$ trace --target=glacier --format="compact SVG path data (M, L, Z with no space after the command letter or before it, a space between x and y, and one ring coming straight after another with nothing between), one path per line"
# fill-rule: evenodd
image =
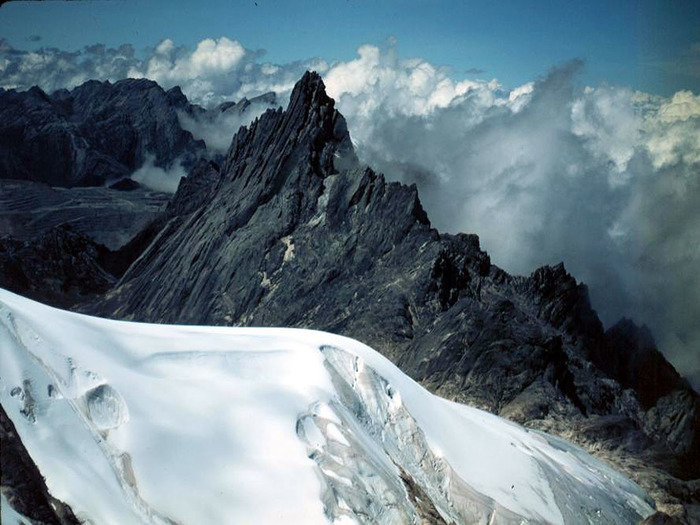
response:
M493 415L431 395L379 353L357 341L329 333L298 329L159 325L106 320L55 309L0 289L0 401L54 497L68 504L81 522L99 524L302 523L636 523L654 512L654 503L639 486L578 448L558 438L524 428ZM23 520L2 497L2 523L14 524Z

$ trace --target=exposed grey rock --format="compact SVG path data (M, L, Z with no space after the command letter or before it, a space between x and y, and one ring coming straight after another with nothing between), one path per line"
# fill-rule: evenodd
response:
M0 179L0 237L8 235L23 241L29 241L61 225L68 224L76 231L113 250L119 249L132 239L165 210L171 195L137 187L127 191L111 188L98 187L84 188L52 188L45 184L26 181Z
M77 231L69 224L60 225L28 240L21 240L8 236L0 237L0 287L59 308L69 308L92 298L98 297L112 287L155 236L162 225L159 214L157 219L151 223L133 239L118 250L112 251Z
M693 417L697 417L693 410L693 399L688 391L676 390L661 399L645 414L645 433L664 439L672 450L681 451L691 449L693 434Z
M641 522L640 525L675 525L681 522L665 513L661 512L656 512L656 513L648 517Z
M177 115L177 111L186 111L189 104L178 87L166 92L154 82L143 79L127 79L114 83L89 81L71 91L61 90L49 96L36 86L26 92L0 91L0 178L31 180L65 187L98 185L127 176L143 164L148 156L152 156L155 167L170 168L176 161L188 166L205 153L203 142L194 140L191 134L181 128Z
M646 409L653 406L659 398L679 389L687 389L687 385L670 363L668 363L657 349L652 334L645 326L639 327L632 321L627 319L623 319L606 332L606 344L598 347L591 357L598 367L604 370L614 377L624 386L633 388L637 392L639 400Z
M27 297L60 307L66 308L107 291L117 280L105 270L101 262L108 255L109 250L65 226L50 231L31 241L20 241L9 237L0 238L0 287L4 288Z
M244 98L237 102L229 101L208 109L195 105L185 106L183 110L178 110L178 117L183 128L191 132L195 138L203 140L207 147L209 157L217 162L226 152L231 143L231 139L241 126L247 125L268 109L275 109L279 107L276 94L271 92L250 99Z
M563 265L541 268L528 277L511 276L492 264L475 235L444 235L432 229L414 188L390 182L357 162L343 118L325 93L320 77L307 73L295 88L286 111L271 110L237 134L222 162L197 162L164 213L157 217L116 256L106 257L96 247L80 247L79 265L39 263L29 255L38 248L12 245L9 259L36 270L29 282L72 283L75 275L108 276L106 282L85 280L94 295L110 285L109 273L123 277L110 293L81 307L82 311L142 321L311 327L345 334L374 346L437 394L485 408L527 425L567 437L614 463L648 490L668 512L688 521L698 496L695 483L678 480L699 478L698 397L661 356L644 330L624 321L606 333L590 304L586 288L567 273ZM97 83L49 97L35 90L26 94L27 122L46 118L35 137L21 139L22 148L43 147L57 156L55 178L74 184L83 164L63 159L72 155L104 167L90 172L101 174L148 150L143 139L150 111L181 112L201 119L205 110L189 105L179 89L164 92L141 82L119 89ZM130 89L147 91L143 121L120 120L114 99L138 112L138 102L127 93ZM71 119L77 102L89 114L99 113L98 122L78 125ZM24 158L0 148L0 167L9 166L18 173ZM176 138L151 152L159 163L179 147ZM110 157L103 151L111 129L122 130ZM52 284L48 301L57 304L65 290ZM39 253L61 259L60 253L39 246ZM219 112L237 111L243 103L218 107ZM82 295L69 286L70 304ZM170 118L165 126L171 138L175 127ZM142 137L132 149L131 133ZM89 145L82 133L98 139ZM46 168L38 157L35 169ZM72 244L64 249L74 257Z
M15 427L0 404L0 489L10 505L19 513L29 519L33 524L70 525L79 523L69 506L53 497L49 494L44 480L21 441Z
M277 105L277 96L275 92L269 92L249 99L244 97L244 98L237 102L225 102L216 107L216 111L220 113L230 113L234 112L239 115L242 115L252 105L259 104L265 106L272 107Z

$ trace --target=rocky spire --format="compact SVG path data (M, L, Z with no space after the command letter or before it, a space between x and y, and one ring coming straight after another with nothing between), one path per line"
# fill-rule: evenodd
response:
M301 164L308 164L314 174L323 177L334 172L342 166L336 166L341 159L343 169L357 163L344 117L335 108L335 103L326 93L322 79L317 73L307 72L294 87L286 110L269 110L247 128L243 128L235 135L222 170L234 178L240 176L242 172L250 173L253 168L270 168L270 161L279 161L275 167L278 176L287 175ZM257 166L252 165L252 159L256 160Z

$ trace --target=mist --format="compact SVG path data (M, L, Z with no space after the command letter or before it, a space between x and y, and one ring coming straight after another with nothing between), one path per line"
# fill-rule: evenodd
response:
M155 191L170 193L175 193L182 178L187 176L187 173L180 163L176 161L171 168L166 169L154 165L155 159L153 155L148 155L144 161L143 165L130 175L133 180L146 187Z
M556 67L543 77L511 91L491 82L472 83L465 88L441 75L437 69L399 60L392 53L360 54L355 63L335 74L333 67L326 76L331 94L337 97L361 159L394 180L418 184L421 198L434 226L445 232L475 232L494 263L513 273L528 274L541 265L563 262L569 272L589 286L592 303L607 328L624 316L651 327L660 348L697 389L700 385L700 214L700 98L687 91L666 99L612 86L585 87L577 82L584 64L579 59Z
M247 126L254 120L263 114L267 109L279 107L275 100L254 100L249 102L245 99L234 106L223 111L218 108L214 108L198 116L190 115L184 112L178 112L178 118L182 128L191 132L194 138L204 140L209 153L215 154L224 154L230 146L234 135L242 126Z

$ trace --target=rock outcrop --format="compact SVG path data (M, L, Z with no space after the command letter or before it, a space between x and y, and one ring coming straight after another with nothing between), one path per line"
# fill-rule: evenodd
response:
M0 404L0 440L2 444L0 451L1 478L0 483L3 499L7 498L7 503L12 506L15 512L37 524L64 525L77 525L81 523L75 516L70 508L62 502L50 495L43 478L23 444L12 422Z
M27 297L60 307L66 308L105 292L115 284L115 278L104 270L99 261L108 253L107 249L67 227L54 229L32 241L25 242L10 238L0 238L0 287L13 291Z
M156 220L147 227L128 243L118 250L113 251L89 238L69 225L61 225L29 240L20 240L10 237L0 237L0 287L16 293L59 308L70 308L78 304L101 296L114 286L116 282L155 235L160 223Z

